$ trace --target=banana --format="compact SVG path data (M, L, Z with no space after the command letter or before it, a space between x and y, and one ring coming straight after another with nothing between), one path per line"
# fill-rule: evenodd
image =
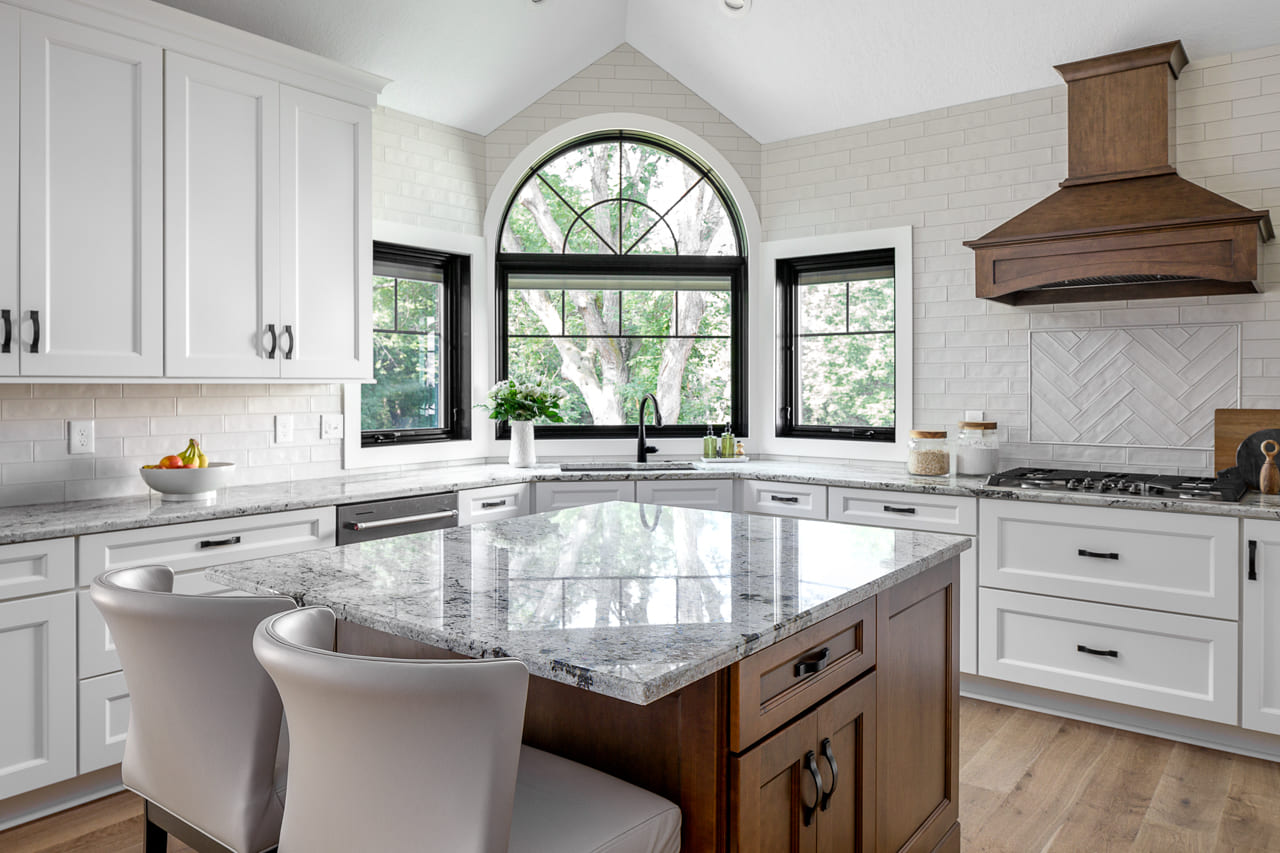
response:
M182 460L184 465L191 466L198 466L198 460L199 448L195 439L191 437L187 446L181 453L177 454Z

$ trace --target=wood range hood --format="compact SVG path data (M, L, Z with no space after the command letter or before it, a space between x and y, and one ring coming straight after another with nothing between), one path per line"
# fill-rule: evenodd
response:
M1253 211L1178 176L1174 167L1174 98L1176 77L1188 60L1180 40L1054 67L1068 83L1068 175L1057 192L979 238L963 243L976 252L976 296L1017 305L1153 298L1257 292L1258 243L1275 237L1269 211Z

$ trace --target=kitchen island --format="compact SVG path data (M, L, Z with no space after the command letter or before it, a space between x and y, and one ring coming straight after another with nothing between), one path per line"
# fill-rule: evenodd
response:
M330 606L340 618L339 651L407 656L515 657L532 672L525 741L633 781L680 803L684 817L684 851L879 850L958 851L956 589L959 553L970 545L968 538L821 522L614 502L501 521L213 567L209 579L241 589L290 595L301 603Z

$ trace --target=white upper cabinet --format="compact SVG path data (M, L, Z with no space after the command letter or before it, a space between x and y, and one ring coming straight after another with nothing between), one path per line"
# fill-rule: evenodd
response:
M165 69L165 238L166 372L173 377L279 377L279 346L272 352L270 324L279 329L279 84L272 80L169 52Z
M24 10L20 28L20 306L20 372L27 376L114 376L159 377L163 374L162 279L162 51L154 45Z
M283 378L372 378L371 112L366 108L281 85L281 149L282 249L281 256L282 324L280 331Z
M19 62L19 15L16 9L0 5L0 376L13 376L18 373L19 363L18 325L20 318L18 299L18 166L19 126L17 121L19 96L18 84Z

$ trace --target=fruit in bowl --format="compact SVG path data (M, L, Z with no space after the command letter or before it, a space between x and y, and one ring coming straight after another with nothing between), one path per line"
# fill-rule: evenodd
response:
M157 465L145 465L141 467L140 474L149 487L161 493L163 501L187 501L204 499L216 496L216 490L228 484L235 469L235 464L231 462L209 462L195 439L190 439L187 448L178 454L166 455Z

